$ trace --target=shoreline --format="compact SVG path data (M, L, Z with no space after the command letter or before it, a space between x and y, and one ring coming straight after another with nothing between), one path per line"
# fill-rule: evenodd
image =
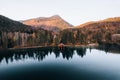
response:
M25 47L20 47L8 48L0 48L0 50L16 50L29 49L33 49L40 48L53 47L59 47L56 45L51 45L47 46L37 46ZM81 45L64 45L64 47L96 47L100 45L95 43L93 44Z
M0 51L11 50L18 50L31 49L43 48L50 47L58 47L58 45L49 45L47 46L36 46L24 47L20 46L20 47L6 48L0 48ZM100 44L96 43L92 43L90 44L81 45L77 44L76 45L72 44L74 45L70 44L65 44L64 47L73 48L73 47L77 48L82 47L88 47L92 48L97 47L100 45L108 45L106 44ZM109 44L112 45L118 45L116 44ZM118 46L120 46L119 44Z

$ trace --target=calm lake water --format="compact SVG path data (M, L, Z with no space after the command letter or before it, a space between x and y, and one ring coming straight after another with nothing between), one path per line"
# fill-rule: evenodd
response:
M104 45L94 48L79 47L79 48L70 47L65 48L62 50L60 50L56 47L50 47L31 49L13 50L8 50L0 51L0 80L120 80L120 46L107 45Z

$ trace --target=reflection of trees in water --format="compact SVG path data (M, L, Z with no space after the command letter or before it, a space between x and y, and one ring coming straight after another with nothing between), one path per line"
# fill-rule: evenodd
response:
M79 56L83 57L86 53L86 48L84 48L80 47L82 48L77 48L76 51Z
M66 48L62 50L61 51L63 58L66 58L68 60L73 57L74 51L74 49L72 48Z
M103 44L95 48L97 49L105 51L107 54L107 52L120 53L120 45L116 45L108 44Z
M60 57L60 53L61 54L63 58L69 60L70 58L72 59L74 54L76 54L82 57L85 56L86 52L86 48L84 47L74 48L76 47L65 47L61 50L57 47L44 47L46 48L41 48L29 49L13 50L0 50L0 64L3 60L4 61L7 63L20 60L24 60L30 58L40 61L41 61L47 57L49 55L53 53L55 53L53 54L57 57L55 58L58 58ZM109 44L105 45L101 45L95 48L97 49L105 51L107 54L107 52L120 53L120 46L116 45L112 45Z
M66 47L61 50L57 47L45 47L47 48L42 48L30 49L26 49L16 50L12 50L0 51L0 64L4 59L6 62L7 63L15 61L22 60L30 58L40 61L43 61L41 60L45 59L46 56L48 56L48 54L54 53L56 57L56 58L60 57L60 55L61 53L63 58L68 60L73 57L74 53L75 55L75 50L77 54L82 57L84 56L86 52L86 48L70 48Z

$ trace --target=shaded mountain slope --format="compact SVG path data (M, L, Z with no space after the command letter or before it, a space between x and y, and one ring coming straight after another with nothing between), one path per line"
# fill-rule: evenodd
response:
M16 31L27 32L31 32L33 30L31 26L25 25L17 21L15 21L4 16L0 15L0 31Z

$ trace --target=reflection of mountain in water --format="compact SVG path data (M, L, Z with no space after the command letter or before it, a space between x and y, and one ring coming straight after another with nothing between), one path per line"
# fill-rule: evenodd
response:
M73 56L76 52L79 56L83 57L86 53L86 48L81 48L83 47L79 48L69 48L65 47L65 48L61 50L57 47L44 47L46 48L42 48L28 49L14 50L12 50L0 51L0 64L5 58L6 63L13 62L14 60L18 61L16 60L22 60L26 59L31 58L35 59L39 61L45 59L45 57L49 54L54 53L56 57L56 58L61 56L60 55L61 53L63 58L68 60L73 57Z

